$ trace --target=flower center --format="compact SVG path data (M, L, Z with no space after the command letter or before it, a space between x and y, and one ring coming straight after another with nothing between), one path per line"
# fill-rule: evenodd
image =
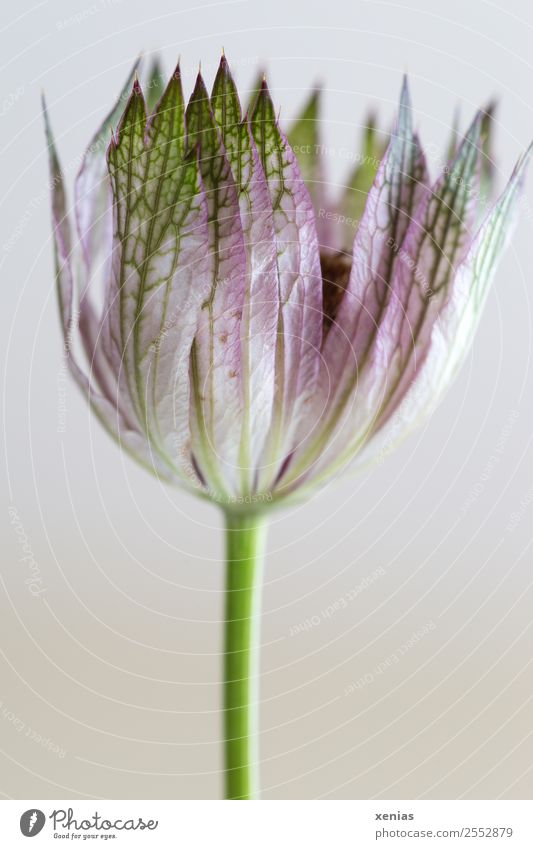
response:
M329 252L321 252L320 258L323 287L323 333L324 339L335 320L346 289L349 281L352 263L352 258L341 251Z

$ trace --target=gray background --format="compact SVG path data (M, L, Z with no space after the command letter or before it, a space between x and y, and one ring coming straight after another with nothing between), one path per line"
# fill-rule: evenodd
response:
M241 86L247 88L259 63L266 66L283 122L294 118L310 84L320 79L325 87L324 139L331 182L341 184L369 105L376 104L383 127L390 127L403 71L409 72L418 125L427 144L443 146L458 103L463 127L475 109L495 94L499 101L495 150L500 187L533 134L533 8L529 2L362 2L358 0L187 3L179 0L18 3L5 14L2 35L1 347L6 476L2 491L0 794L16 798L93 797L151 798L215 797L221 794L220 653L223 578L221 517L215 508L161 486L119 452L94 419L73 384L66 384L65 433L57 432L65 376L53 286L46 156L38 94L45 88L63 164L73 178L78 156L117 93L138 50L160 48L169 73L180 53L187 91L191 90L199 58L210 84L223 45ZM527 798L533 793L532 674L532 594L531 305L532 213L524 206L515 240L500 268L475 345L458 380L431 421L370 475L341 481L306 505L272 517L263 602L261 719L264 797ZM34 554L43 593L31 596L21 541ZM378 568L380 574L360 593L356 588ZM292 634L308 618L314 626Z

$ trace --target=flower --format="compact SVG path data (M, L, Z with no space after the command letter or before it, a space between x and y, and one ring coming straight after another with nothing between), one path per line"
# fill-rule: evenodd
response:
M139 461L162 478L223 505L227 525L224 666L224 727L226 798L247 799L258 795L256 738L259 595L265 539L265 505L303 497L347 467L380 461L396 442L435 408L467 353L499 258L509 236L519 203L527 155L518 164L501 197L493 204L487 201L492 175L488 153L490 110L478 113L460 145L453 139L441 174L432 185L425 157L413 127L408 89L404 82L397 119L386 149L370 119L363 152L337 202L326 192L322 168L324 153L318 134L318 91L314 93L287 140L281 129L264 79L257 85L245 115L224 55L209 97L200 73L187 107L183 97L179 67L163 90L157 68L150 75L144 96L136 74L86 150L74 187L75 234L71 228L62 174L45 110L52 175L52 208L59 304L70 371L107 430Z
M316 91L287 141L278 122L266 82L262 80L245 115L224 55L210 97L200 73L186 107L178 67L163 91L153 73L145 98L136 75L88 147L75 183L74 211L76 235L71 230L62 174L47 120L52 175L54 232L60 309L72 374L108 431L138 460L161 477L224 505L278 503L305 495L345 468L377 459L434 409L468 352L498 259L507 241L518 206L527 156L521 159L498 201L489 205L483 189L492 178L487 162L487 113L479 112L434 184L418 137L413 128L407 82L403 85L398 116L386 150L370 120L363 154L336 205L324 192L323 154L317 133L319 100ZM86 368L72 349L74 339L81 342Z

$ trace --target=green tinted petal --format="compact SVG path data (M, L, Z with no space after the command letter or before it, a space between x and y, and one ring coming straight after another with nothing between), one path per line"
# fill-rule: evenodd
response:
M473 280L471 289L476 312L478 312L483 304L494 272L496 263L506 246L515 223L523 190L526 173L533 150L533 145L519 161L506 188L492 210L488 215L473 243L467 263L471 263Z
M109 204L109 184L105 152L109 141L110 132L118 123L129 97L139 60L137 60L130 73L120 95L93 137L85 153L75 184L76 221L86 263L89 268L98 265L100 255L109 253L111 242L111 228Z
M348 178L341 203L341 214L347 220L341 224L341 233L340 244L343 250L350 252L352 247L356 232L363 215L368 194L376 176L382 158L386 150L386 146L380 137L377 130L374 116L369 114L363 140L362 151L357 160L357 164Z
M43 94L42 105L49 160L52 210L52 219L54 238L54 255L58 298L62 330L66 340L68 334L72 317L73 284L70 225L67 210L67 201L62 172L45 102Z
M267 456L270 462L282 464L289 451L299 427L310 421L306 415L310 398L315 390L318 367L316 352L320 349L322 334L322 282L314 213L310 196L301 175L294 153L279 128L267 85L263 82L251 119L251 128L267 180L272 208L276 242L280 301L281 302L278 352L276 366L276 395L273 427L270 437ZM265 469L265 476L273 470Z
M324 337L318 385L314 400L316 418L320 422L308 445L302 447L289 470L287 480L295 479L298 472L308 466L310 458L318 456L315 472L328 464L330 456L338 453L341 445L346 445L347 456L366 437L375 417L380 395L387 383L387 371L375 368L375 361L380 355L383 319L391 313L391 304L398 301L394 279L405 237L414 215L428 191L425 158L413 129L410 98L407 83L405 79L402 88L398 115L389 145L370 191L361 223L357 231L353 251L354 260L348 284L333 322ZM397 324L391 322L391 330L382 332L386 343L395 346Z
M457 272L450 298L440 312L432 328L430 344L426 356L420 362L416 381L401 406L400 425L393 418L388 428L396 428L397 434L394 441L431 412L437 405L461 366L471 346L498 263L514 228L522 196L526 169L532 153L531 147L518 163L508 184L499 199L486 216L484 222L472 243L467 255Z
M488 205L493 197L494 189L494 180L495 174L493 152L492 148L494 125L494 115L496 107L495 103L491 102L486 108L483 114L481 129L481 143L483 156L481 162L479 191L480 193L480 218L484 217Z
M253 113L256 104L257 98L261 90L262 85L265 78L265 70L260 70L255 76L247 93L248 95L246 110L246 115L249 116Z
M450 166L434 187L409 229L396 267L395 294L383 323L382 332L383 346L382 359L386 364L388 387L377 421L379 427L393 413L414 377L430 346L432 329L436 319L451 293L457 272L471 245L479 198L478 183L481 156L480 139L482 115L478 113Z
M208 272L211 261L207 241L207 213L196 156L183 157L185 146L184 106L179 71L175 72L167 87L156 112L147 125L144 99L137 81L108 153L109 167L114 198L115 227L112 275L108 290L103 337L111 363L123 374L139 421L156 453L178 472L188 449L188 359L203 299L207 296L211 282Z
M445 159L446 162L453 160L457 152L460 139L459 129L460 123L460 115L459 108L456 108L454 114L449 138L448 143L446 148Z
M246 285L241 332L242 354L242 389L244 398L241 461L243 491L249 491L271 421L275 373L275 354L278 335L278 287L276 242L269 190L247 120L242 121L240 102L225 56L223 55L215 81L211 97L214 115L219 127L238 193L240 214L246 255Z
M239 144L238 139L244 137L241 127L242 117L242 111L238 93L225 56L222 56L220 64L215 80L211 96L211 104L215 120L219 126L223 143L226 149L233 148Z
M324 193L322 160L320 144L320 103L321 93L319 89L315 89L311 94L301 114L291 129L288 134L288 140L297 158L302 176L310 193L314 205L317 210L322 206Z
M163 94L165 90L165 79L159 57L155 56L151 61L147 75L147 81L144 87L148 111L152 112Z
M209 248L214 260L210 284L210 293L204 304L192 353L193 390L195 394L194 418L192 422L195 455L204 477L215 490L236 492L240 484L239 456L240 444L234 433L239 432L243 417L241 325L246 293L246 256L237 187L203 80L199 74L186 111L189 149L198 148L201 173L207 201L209 218ZM238 124L231 120L227 125L228 132L237 132Z

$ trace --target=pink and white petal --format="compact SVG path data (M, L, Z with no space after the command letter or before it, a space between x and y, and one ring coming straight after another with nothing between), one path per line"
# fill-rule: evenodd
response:
M392 423L387 422L378 435L391 441L390 432L394 430L399 438L430 415L441 400L460 368L470 348L500 259L507 246L515 225L522 195L527 165L531 155L531 147L524 157L519 161L507 186L481 226L455 276L450 296L433 325L429 345L417 373L401 403L398 416L392 416Z
M113 365L121 393L130 397L137 421L155 453L188 482L197 480L191 453L188 361L203 302L209 293L213 258L208 248L206 200L200 181L198 159L186 154L184 107L179 70L175 71L148 125L140 85L135 84L118 129L118 139L112 142L108 155L114 202L115 242L103 334L108 359Z
M380 165L373 185L369 193L363 217L354 239L352 268L349 282L337 313L323 341L318 386L308 416L315 429L304 437L282 482L282 486L292 486L310 474L319 474L347 444L364 439L383 401L385 388L376 378L373 363L380 350L379 325L394 296L394 271L405 235L428 190L428 174L424 156L417 137L412 130L411 105L407 86L404 82L397 122L386 154Z
M320 121L321 89L317 87L312 91L301 112L287 135L287 140L296 157L300 170L301 176L309 192L315 212L316 227L319 246L324 249L335 249L338 228L334 226L331 217L327 213L331 206L328 196L328 189L323 161L323 150Z
M76 383L109 433L139 462L164 479L170 480L172 476L168 469L151 456L143 434L131 426L121 412L120 405L113 404L112 399L103 395L95 389L90 380L78 364L73 351L74 338L77 331L77 319L73 305L74 297L74 284L72 251L70 247L69 224L62 175L47 115L45 109L45 122L49 149L52 191L52 219L57 286L61 320L69 369ZM78 262L79 269L84 267Z
M454 276L449 297L431 327L430 338L413 379L395 410L380 426L356 457L354 468L360 469L385 456L415 428L429 416L440 402L462 364L471 346L499 260L508 243L515 224L522 194L526 168L532 148L519 162L506 188L478 231Z
M202 79L200 74L187 108L186 117L189 148L199 150L200 171L208 210L209 255L213 260L209 281L209 291L200 311L198 327L191 354L191 382L193 394L191 409L191 422L194 456L203 476L211 489L220 496L238 494L241 482L240 435L242 431L244 413L243 364L241 345L241 331L246 289L246 256L237 190L228 159L213 115L209 98Z
M85 261L89 269L93 266L102 253L109 254L112 237L112 197L106 158L106 151L112 129L116 127L121 116L132 85L139 62L137 61L129 74L120 96L94 135L84 155L75 183L75 209L76 223Z
M477 188L482 155L479 138L484 115L478 113L459 148L451 165L423 200L415 220L410 225L395 267L394 296L379 328L380 345L379 356L375 361L376 371L387 374L386 395L376 420L376 428L393 413L416 374L419 365L424 359L435 322L453 289L455 276L472 243L478 197Z
M394 274L405 235L423 199L428 193L428 171L419 141L412 128L411 104L406 82L404 84L397 123L387 152L378 170L374 184L369 193L362 221L354 239L352 272L346 292L324 344L320 386L323 393L327 391L328 407L335 414L336 404L350 385L354 385L375 344L379 325L387 306L395 297Z
M251 121L252 132L260 155L268 186L272 208L277 254L279 297L281 306L278 323L278 341L276 357L276 392L272 425L264 455L264 467L259 479L259 489L265 490L273 486L284 464L294 449L296 435L308 416L309 404L316 390L322 332L322 281L313 207L294 154L278 125L266 84L264 81L256 101Z
M241 442L241 487L245 494L253 489L262 451L271 423L275 384L275 360L277 340L279 306L276 245L270 196L264 173L248 122L243 120L238 94L226 60L223 55L211 97L213 110L236 184L246 257L246 285L241 328L243 411Z

